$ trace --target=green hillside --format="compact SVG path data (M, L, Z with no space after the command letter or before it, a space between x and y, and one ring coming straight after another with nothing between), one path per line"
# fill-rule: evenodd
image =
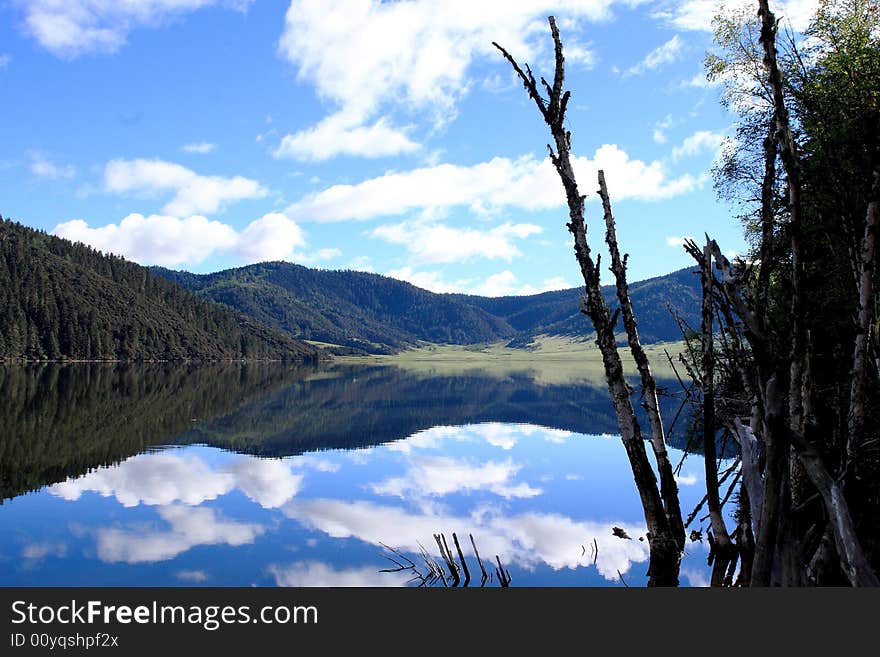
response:
M56 360L65 359L126 360L235 359L316 359L317 349L243 315L204 300L132 262L0 218L0 359Z
M491 298L457 294L436 294L392 278L364 272L316 270L285 262L271 262L202 275L157 268L153 271L209 300L225 304L265 324L302 339L343 346L353 352L392 353L424 342L462 345L506 341L513 346L525 346L537 335L587 337L592 333L588 320L580 313L580 288L527 296ZM631 293L639 320L640 331L645 343L681 340L681 333L669 309L674 308L689 324L699 325L699 279L687 269L632 284ZM612 307L617 306L614 291L610 286L604 290Z

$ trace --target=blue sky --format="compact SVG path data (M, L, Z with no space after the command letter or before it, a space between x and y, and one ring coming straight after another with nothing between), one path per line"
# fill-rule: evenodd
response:
M580 284L568 234L563 190L546 158L547 128L491 42L496 40L538 73L553 74L547 15L556 14L566 48L573 149L594 245L603 246L595 170L604 168L633 281L688 266L680 238L710 232L728 252L745 249L733 209L715 199L709 169L735 118L720 108L718 88L705 84L701 62L712 41L708 23L720 4L706 0L429 1L323 0L10 0L0 4L0 140L0 211L6 217L146 263L204 272L266 260L287 260L317 267L361 269L394 276L433 290L490 294L522 294ZM791 0L771 5L802 28L815 1Z

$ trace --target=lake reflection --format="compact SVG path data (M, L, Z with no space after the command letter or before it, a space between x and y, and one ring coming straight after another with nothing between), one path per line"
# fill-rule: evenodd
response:
M426 376L389 367L341 367L309 371L279 365L231 364L200 367L100 365L0 368L1 420L9 430L0 440L0 472L5 500L0 512L0 585L175 585L404 586L409 574L379 572L388 566L382 544L417 558L420 546L432 547L435 532L472 534L485 561L499 555L518 586L543 585L644 585L648 551L641 508L605 396L598 384L545 385L523 376ZM689 543L682 570L682 584L705 584L707 551L701 543ZM684 510L699 502L702 462L686 460L680 481ZM632 541L613 536L614 526L625 529Z

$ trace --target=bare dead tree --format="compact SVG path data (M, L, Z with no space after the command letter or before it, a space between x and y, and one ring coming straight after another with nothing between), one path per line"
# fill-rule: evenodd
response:
M875 302L874 279L877 225L880 221L880 168L873 171L873 180L871 196L866 213L866 219L860 254L860 268L858 284L858 314L856 326L856 338L854 344L848 419L847 461L850 469L854 469L859 457L859 445L864 432L865 418L865 403L868 362L869 333L872 325Z
M650 552L649 583L656 585L677 585L683 538L683 527L674 479L668 480L672 470L665 452L661 422L654 430L652 437L662 448L658 462L663 480L667 485L658 490L656 477L647 457L641 430L633 409L630 387L625 379L614 333L616 316L612 317L600 287L600 258L594 260L587 236L587 228L584 217L585 196L580 193L571 160L571 132L565 128L566 109L570 98L570 91L564 91L564 58L562 44L555 18L551 16L549 22L554 43L555 69L552 85L541 77L541 91L528 63L524 68L499 44L492 42L516 72L550 130L554 145L548 145L549 155L565 190L570 220L567 226L574 238L574 251L585 285L586 296L584 312L589 316L596 332L596 342L601 352L608 386L624 445L639 494L649 532ZM604 173L599 173L600 194L606 211L606 237L616 246L614 222L604 183ZM626 293L625 264L618 255L617 261L611 264L616 278L624 284L617 289ZM621 311L630 306L627 293L619 296ZM627 330L629 339L639 345L637 332ZM647 367L644 371L647 379L654 382ZM656 389L654 385L654 402L656 406Z

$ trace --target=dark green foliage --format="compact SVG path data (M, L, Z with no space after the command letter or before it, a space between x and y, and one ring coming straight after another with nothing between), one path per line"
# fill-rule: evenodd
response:
M55 360L72 359L97 360L260 359L299 359L316 357L316 349L268 328L249 318L201 299L139 265L0 218L0 359Z
M578 288L529 296L490 298L465 295L436 294L394 279L364 272L317 270L282 262L259 264L202 276L156 268L154 271L206 298L233 307L261 322L301 338L330 343L372 353L394 352L422 341L465 345L511 339L515 345L528 343L537 334L588 336L591 332L588 321L580 312L580 292ZM645 343L681 339L681 334L668 308L673 307L689 322L699 322L699 279L685 270L630 286ZM607 298L614 298L613 288L605 289Z
M692 269L683 269L667 275L630 284L630 292L639 325L640 336L644 344L682 340L681 331L675 320L673 310L687 325L698 326L700 302L699 277ZM479 307L502 318L521 334L517 344L537 334L580 336L591 334L589 322L580 311L582 291L578 288L522 297L506 297L492 298L469 296L460 297ZM613 286L604 286L603 293L613 312L619 306Z

